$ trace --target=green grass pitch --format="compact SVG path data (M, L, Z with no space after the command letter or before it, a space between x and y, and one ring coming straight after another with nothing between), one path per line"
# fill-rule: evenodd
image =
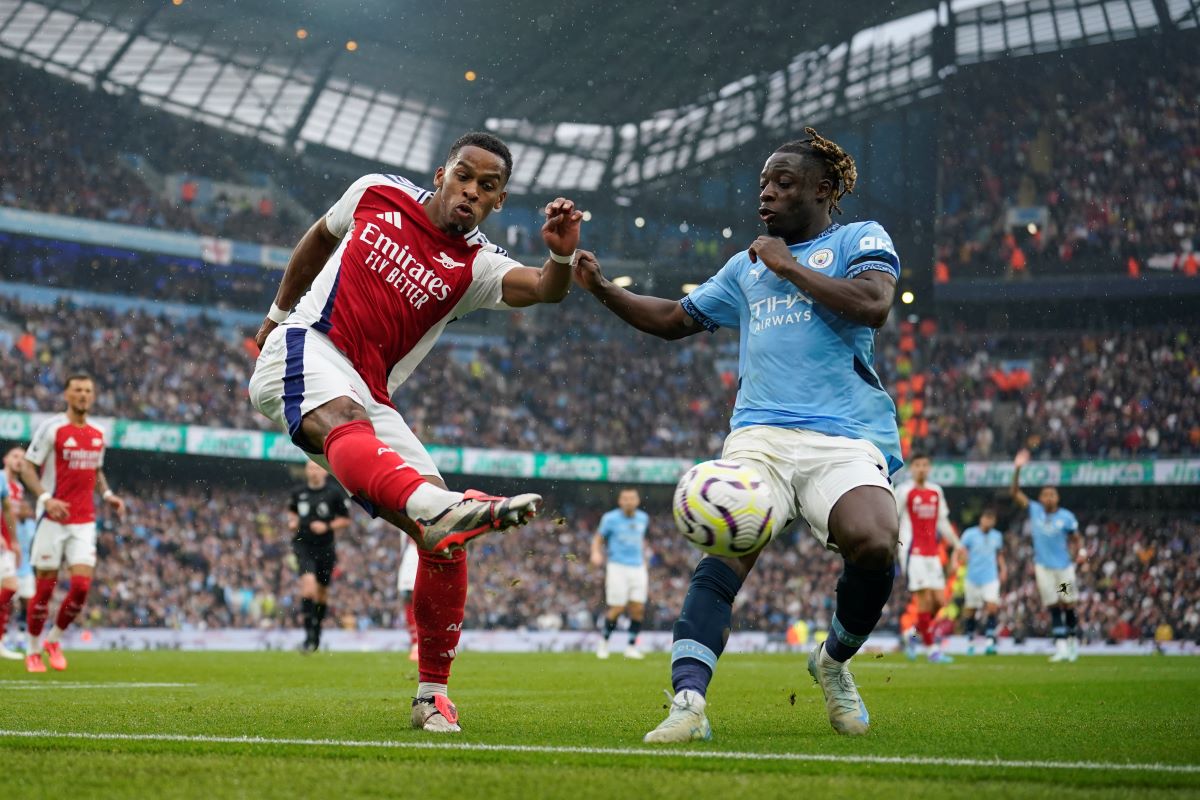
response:
M860 739L839 738L829 728L819 691L806 676L803 654L723 658L709 696L714 741L664 748L642 746L641 735L663 718L669 671L665 654L635 663L616 657L604 663L587 654L463 654L456 663L452 695L459 706L465 734L448 739L409 729L409 704L416 671L403 654L177 653L74 652L67 673L28 676L18 663L0 662L0 784L11 797L212 797L608 798L922 797L1200 797L1200 658L1085 657L1073 665L1048 665L1043 657L977 657L941 667L894 657L856 659L855 670L872 716L872 732Z

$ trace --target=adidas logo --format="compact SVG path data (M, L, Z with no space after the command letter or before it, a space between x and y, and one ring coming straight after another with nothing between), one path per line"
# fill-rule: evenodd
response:
M68 437L63 444L64 447L74 447L78 446L76 440L72 437Z
M398 229L402 228L401 221L401 216L399 212L384 212L376 215L378 219L383 220Z

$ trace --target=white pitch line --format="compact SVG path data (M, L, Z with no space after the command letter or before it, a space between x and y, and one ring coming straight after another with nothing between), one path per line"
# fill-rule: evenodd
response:
M1132 763L1076 761L1000 760L914 756L887 756L808 753L771 753L699 750L674 750L569 746L513 745L419 741L374 741L148 733L143 734L70 732L39 730L0 730L0 738L35 738L110 741L224 744L410 750L438 750L468 752L526 753L560 755L629 756L643 757L782 762L817 762L874 765L972 767L994 769L1032 769L1146 772L1200 774L1200 765L1156 763Z
M192 683L148 682L105 682L95 683L73 682L63 682L32 680L0 680L0 690L8 689L21 691L28 690L82 689L169 688L180 688L193 687L198 684Z

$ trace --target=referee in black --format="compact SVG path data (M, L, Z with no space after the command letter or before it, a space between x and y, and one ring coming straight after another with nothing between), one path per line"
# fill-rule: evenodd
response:
M343 530L351 524L344 490L329 478L325 470L309 460L305 470L306 483L292 492L289 508L289 522L295 533L292 545L297 561L300 577L302 606L306 636L302 649L305 654L319 649L321 629L327 608L328 590L336 560L335 531Z

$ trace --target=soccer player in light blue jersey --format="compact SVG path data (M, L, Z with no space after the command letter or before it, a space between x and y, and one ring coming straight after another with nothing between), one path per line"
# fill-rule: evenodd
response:
M1022 450L1016 455L1010 493L1019 508L1028 509L1030 530L1033 542L1036 584L1043 605L1050 611L1052 632L1055 642L1055 654L1049 659L1052 663L1077 661L1079 625L1075 607L1078 599L1075 565L1086 560L1086 552L1075 515L1060 505L1059 493L1054 486L1045 486L1040 490L1037 501L1032 501L1020 490L1020 472L1030 459L1029 450Z
M618 507L603 515L592 542L591 562L596 566L606 566L605 590L607 610L602 641L597 649L597 656L605 660L609 655L608 643L621 614L627 612L630 621L628 644L624 653L626 658L641 660L644 656L637 647L637 638L641 631L648 592L648 571L645 560L645 539L649 525L649 516L640 509L640 496L636 488L626 487L618 493Z
M996 512L990 508L982 511L978 525L968 529L960 539L959 559L966 562L966 575L963 619L968 642L968 655L973 655L979 609L983 607L985 615L984 632L987 644L985 654L996 655L996 629L1001 585L1007 580L1007 567L1003 554L1003 533L995 528Z
M806 127L807 138L785 144L770 155L760 174L759 213L767 232L681 301L632 294L604 278L594 257L580 257L574 279L611 311L637 329L669 340L726 327L740 331L739 390L722 458L754 468L771 489L774 505L788 521L803 515L817 538L844 558L844 570L837 587L837 605L828 639L811 652L807 667L824 692L830 723L841 734L865 734L870 718L847 665L873 630L892 591L899 525L890 475L902 465L895 408L873 368L875 331L888 320L900 267L891 239L878 222L832 223L839 199L853 188L857 175L853 159L839 146ZM735 559L706 556L697 566L674 631L672 662L673 703L668 718L645 737L647 742L670 742L711 737L704 697L731 628L732 606L759 553Z

